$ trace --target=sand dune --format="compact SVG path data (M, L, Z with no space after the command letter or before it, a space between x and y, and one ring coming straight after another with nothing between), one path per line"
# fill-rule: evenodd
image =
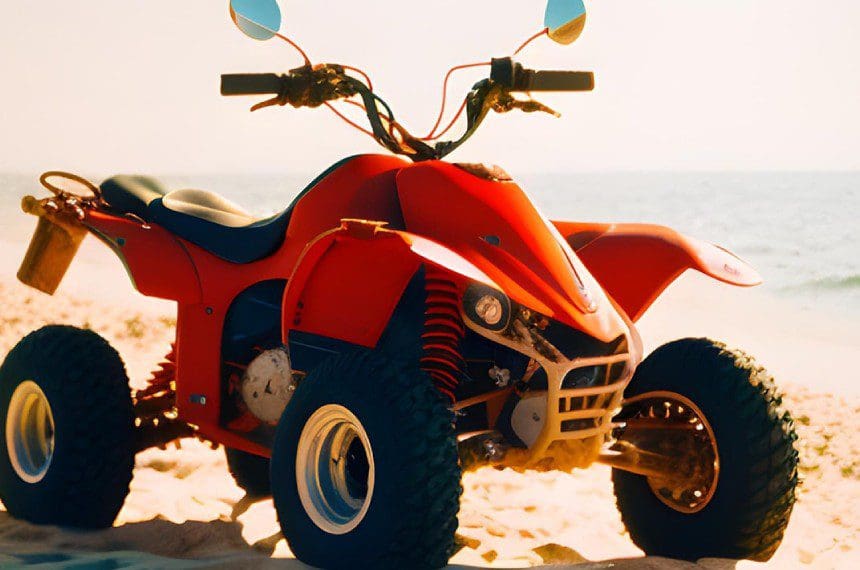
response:
M707 334L747 347L783 378L789 404L799 424L803 486L784 544L767 566L743 561L737 567L860 567L858 544L860 492L860 383L857 372L857 325L790 308L759 293L733 290L693 278L685 278L641 323L648 347L677 336ZM144 568L283 568L304 567L293 559L279 531L271 501L250 503L229 477L223 452L195 441L182 443L182 449L151 450L138 455L132 491L114 529L85 533L25 524L0 511L0 566L23 564ZM735 568L735 561L702 560L695 564L644 557L628 538L614 506L608 468L598 466L575 474L519 474L508 471L483 470L465 475L459 534L463 547L451 562L456 566L518 567L561 564L581 568ZM97 304L82 295L46 297L7 279L0 282L0 357L24 334L51 321L90 327L106 336L125 358L134 384L140 384L166 350L175 325L165 305L151 304L132 309L114 302Z

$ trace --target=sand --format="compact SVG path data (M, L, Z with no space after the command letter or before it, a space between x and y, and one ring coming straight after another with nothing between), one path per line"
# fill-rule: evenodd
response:
M852 322L796 308L786 301L771 299L764 291L736 290L691 274L684 277L644 318L640 326L648 349L666 340L688 335L708 335L748 349L780 378L798 425L803 483L784 543L769 564L740 562L738 568L860 568L858 536L860 529L860 391L858 326ZM271 500L249 503L228 474L223 451L195 441L185 441L181 449L149 450L138 456L130 495L113 529L83 533L17 522L0 509L0 567L25 563L85 567L186 568L300 568L280 536ZM597 466L571 474L522 474L487 469L465 475L459 532L464 546L452 560L454 566L520 567L563 564L579 568L735 568L735 561L702 560L695 564L643 556L626 535L614 505L607 467ZM143 302L122 280L122 271L100 267L99 282L86 282L86 268L76 268L54 298L32 291L5 276L0 282L0 358L28 331L53 322L89 327L104 335L124 356L133 384L140 386L168 346L175 324L168 303Z

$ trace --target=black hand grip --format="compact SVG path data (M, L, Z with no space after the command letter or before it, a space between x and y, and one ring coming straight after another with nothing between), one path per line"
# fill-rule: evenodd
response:
M520 64L509 58L503 58L493 59L491 63L491 79L511 91L590 91L594 89L594 77L592 72L570 71L538 71L526 69Z
M271 73L265 73L261 74L221 74L221 94L226 96L245 95L276 94L280 93L283 86L283 77L279 75Z
M528 91L592 91L594 87L594 76L592 72L570 71L542 71L524 70L523 74L516 80L515 90Z

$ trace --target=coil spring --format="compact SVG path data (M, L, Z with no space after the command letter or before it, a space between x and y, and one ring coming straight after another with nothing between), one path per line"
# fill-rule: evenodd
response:
M146 398L173 391L171 384L175 379L176 365L175 344L171 344L170 349L164 360L158 365L158 369L152 372L151 378L147 382L147 387L137 391L134 396L136 401L140 401Z
M459 312L459 299L456 287L447 277L445 271L427 265L425 277L426 295L424 329L421 337L423 346L423 355L420 361L421 368L431 376L438 390L449 398L452 403L456 400L455 391L459 383L464 364L460 349L460 343L465 333L465 329Z

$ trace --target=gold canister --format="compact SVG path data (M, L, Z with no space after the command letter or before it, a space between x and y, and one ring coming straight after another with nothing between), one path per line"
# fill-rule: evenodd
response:
M38 216L37 226L30 242L28 249L17 274L18 279L25 284L50 295L54 293L62 280L87 232L86 227L72 214L62 211L53 213L46 211L41 202L28 195L22 202L22 209L26 212Z

